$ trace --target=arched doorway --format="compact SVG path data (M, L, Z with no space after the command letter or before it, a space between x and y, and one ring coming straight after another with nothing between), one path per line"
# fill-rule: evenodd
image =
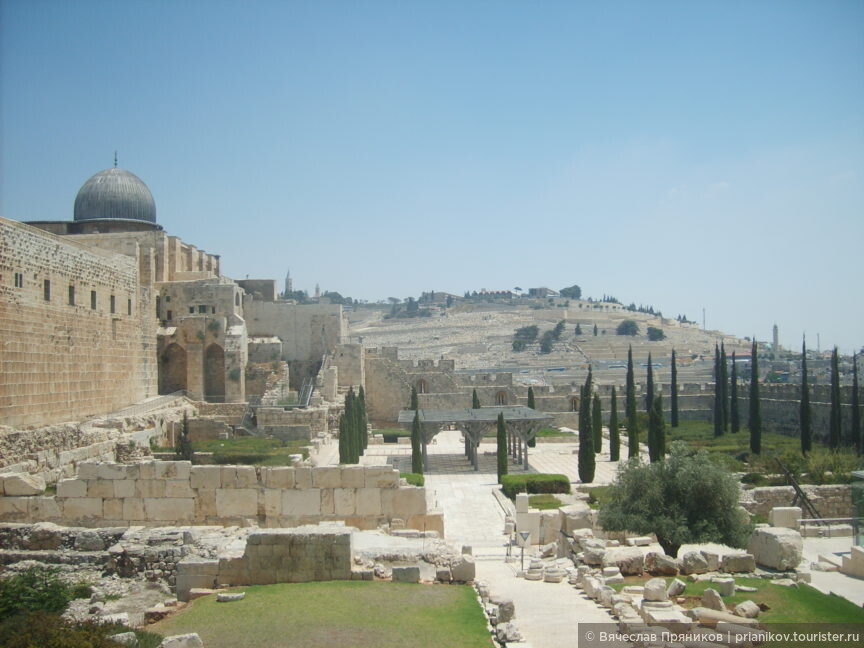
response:
M165 349L160 358L159 372L158 376L159 382L159 394L167 394L186 389L187 385L187 364L186 351L178 344L172 343Z
M498 391L495 397L495 401L496 405L502 406L506 406L508 403L508 397L506 391Z
M569 400L569 412L575 412L579 411L579 402L578 397L572 396Z
M204 396L206 401L211 402L224 402L225 396L225 357L223 348L216 344L212 344L206 348L204 356Z
M419 379L415 384L415 389L418 394L423 394L428 393L428 385L425 379Z

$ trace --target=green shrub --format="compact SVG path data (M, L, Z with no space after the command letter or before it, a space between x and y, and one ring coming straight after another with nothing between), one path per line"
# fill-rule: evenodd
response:
M556 497L550 494L538 494L529 496L529 506L539 510L547 510L556 509L562 506L562 502Z
M93 593L93 589L90 583L84 582L78 582L71 586L70 594L72 599L90 598Z
M502 476L502 490L509 499L514 500L517 493L526 492L530 494L547 493L571 493L569 477L562 474L517 474Z
M589 495L588 504L593 509L600 509L604 503L608 501L611 495L611 486L601 486L592 488L588 491Z
M138 639L138 648L158 648L163 638L155 633L138 630L133 630L121 624L98 624L90 622L73 622L56 615L40 611L13 616L0 624L0 646L7 648L102 648L117 648L118 644L108 639L111 634L133 631Z
M60 578L57 569L33 566L15 575L0 580L0 621L21 613L33 611L43 611L59 614L63 612L73 597L72 588Z
M759 473L747 473L742 476L740 481L744 484L759 486L766 485L768 481L765 476Z
M425 479L423 474L413 473L400 473L400 477L405 479L409 485L423 487L425 483Z

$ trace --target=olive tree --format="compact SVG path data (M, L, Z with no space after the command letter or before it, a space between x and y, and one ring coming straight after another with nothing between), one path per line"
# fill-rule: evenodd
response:
M745 547L753 528L746 513L738 507L739 488L735 477L727 470L713 461L705 451L693 450L681 441L673 444L665 460L645 465L635 458L620 468L616 481L611 487L609 498L600 510L599 523L606 531L629 531L641 534L654 533L666 554L675 558L681 545L687 543L716 542L735 547Z

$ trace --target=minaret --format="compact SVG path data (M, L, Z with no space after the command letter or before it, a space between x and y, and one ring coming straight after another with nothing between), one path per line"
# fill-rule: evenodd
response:
M776 322L773 326L773 350L775 354L779 351L779 330Z
M290 269L286 272L285 283L285 292L286 296L293 292L293 282L290 276Z
M316 282L314 297L315 299L319 299L321 295L320 286Z

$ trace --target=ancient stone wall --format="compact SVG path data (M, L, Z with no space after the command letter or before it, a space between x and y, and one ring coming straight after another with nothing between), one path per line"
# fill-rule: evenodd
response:
M158 526L196 524L229 526L253 523L268 527L290 527L327 521L339 521L363 529L372 529L400 518L410 528L443 532L443 515L428 508L425 488L400 485L398 470L381 466L307 467L195 466L183 461L150 461L136 464L99 463L80 463L76 477L58 481L56 496L0 496L0 522L28 522L47 521L59 524L93 527L122 526Z
M364 364L365 356L362 345L356 344L340 344L334 351L330 357L330 366L338 368L338 385L346 387L354 386L365 385L365 369Z
M328 431L328 409L324 407L288 409L281 407L258 407L256 411L257 424L258 428L262 433L269 434L288 440L310 439L317 435ZM294 432L291 428L297 428Z
M249 335L255 337L277 336L283 341L282 359L291 362L319 362L324 355L343 342L344 326L341 305L331 305L317 304L301 305L282 302L271 302L256 300L247 295L243 301L244 314Z
M854 515L852 503L851 485L804 485L802 488L820 515L825 518L848 518ZM761 487L743 490L739 503L752 515L758 515L766 517L772 508L791 506L795 493L792 486L779 486L777 487ZM804 518L810 518L805 509Z
M16 427L82 419L118 409L156 394L155 321L150 289L140 284L137 258L84 247L24 224L0 218L0 332L4 345L0 368L0 419L4 424Z
M282 353L282 344L280 338L273 336L268 337L252 337L248 339L248 354L250 363L279 363Z

